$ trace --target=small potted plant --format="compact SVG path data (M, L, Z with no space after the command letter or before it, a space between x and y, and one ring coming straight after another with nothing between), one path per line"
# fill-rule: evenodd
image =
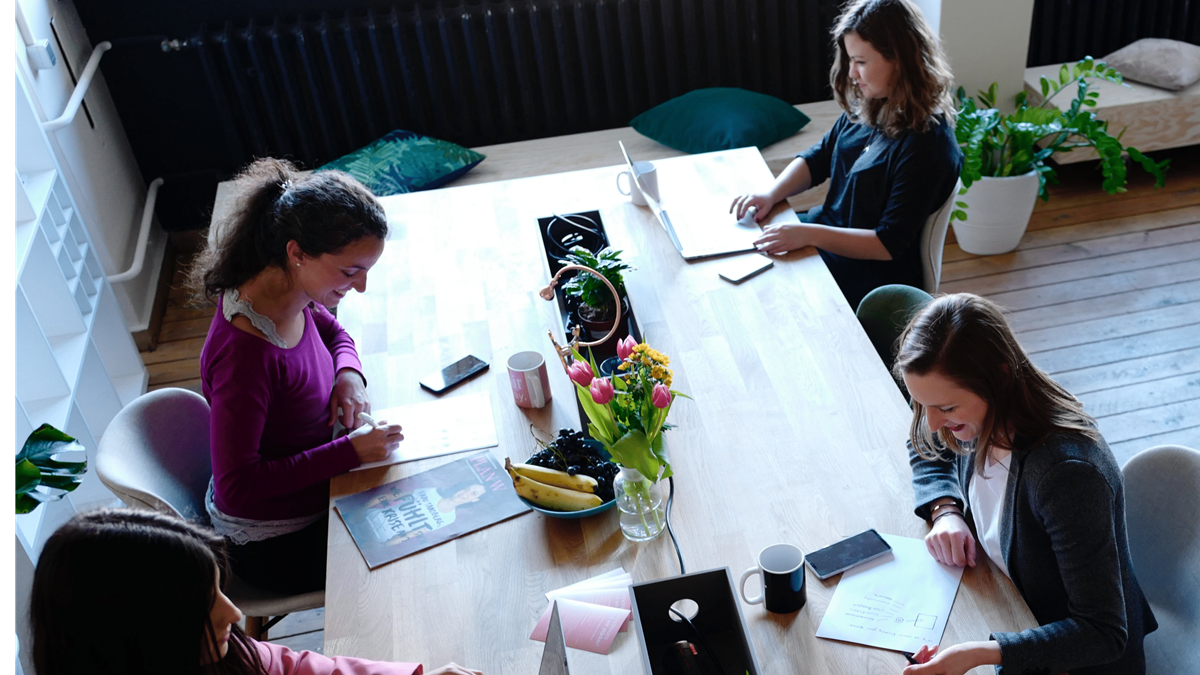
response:
M598 337L608 333L616 316L615 301L609 288L598 278L591 274L577 273L563 285L563 291L576 310L583 327ZM594 269L612 284L620 297L623 317L628 314L628 303L623 277L623 271L635 269L620 259L622 251L606 248L594 253L580 246L572 247L566 258L567 264L581 265Z
M1004 115L996 108L997 86L994 82L987 92L979 92L977 105L960 86L958 93L960 103L955 132L964 157L961 179L963 187L951 217L959 247L970 253L986 255L1009 252L1017 247L1028 225L1037 196L1048 201L1047 183L1057 183L1056 172L1047 162L1054 154L1092 147L1099 157L1103 189L1110 194L1124 192L1127 181L1126 154L1154 178L1156 187L1164 185L1168 160L1157 163L1108 133L1108 123L1086 108L1095 106L1100 93L1091 89L1089 79L1101 79L1122 84L1121 74L1103 62L1088 57L1076 64L1063 64L1057 81L1041 77L1042 102L1031 106L1025 91L1016 96L1016 111ZM1077 95L1065 111L1051 103L1057 94L1073 88Z
M621 469L613 484L623 534L632 541L647 541L657 537L665 526L664 501L657 482L672 475L671 467L663 447L663 432L669 428L666 422L675 398L686 395L671 389L673 376L667 357L644 343L639 344L630 336L618 342L617 349L620 364L612 377L602 377L595 363L584 359L577 350L567 373L575 385L578 399L589 420L588 431L592 438L601 443Z

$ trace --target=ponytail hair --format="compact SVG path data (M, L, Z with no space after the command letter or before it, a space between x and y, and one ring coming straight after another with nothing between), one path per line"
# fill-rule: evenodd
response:
M294 239L304 254L313 257L338 251L347 245L368 236L383 240L388 232L386 216L376 198L360 182L340 171L319 171L303 176L287 161L268 158L254 161L234 181L234 192L240 196L231 215L214 225L204 248L197 256L189 272L188 285L194 296L211 301L225 291L237 288L271 266L287 271L287 244Z

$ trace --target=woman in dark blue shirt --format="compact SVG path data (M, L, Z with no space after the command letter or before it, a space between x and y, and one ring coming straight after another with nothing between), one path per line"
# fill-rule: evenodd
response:
M738 196L730 209L740 218L753 206L756 220L762 220L778 202L827 180L831 183L824 204L801 216L802 223L768 226L756 243L762 251L774 254L815 245L853 309L870 290L892 282L921 287L922 275L919 241L925 221L942 205L955 187L963 159L954 135L950 72L933 31L910 0L857 0L840 16L834 28L835 57L830 77L835 98L845 111L820 142L797 156L766 193Z

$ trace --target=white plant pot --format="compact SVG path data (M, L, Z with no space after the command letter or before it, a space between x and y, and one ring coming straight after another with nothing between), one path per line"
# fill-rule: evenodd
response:
M1012 177L984 177L974 183L960 199L968 204L966 221L954 220L953 226L957 243L962 250L975 255L992 255L1010 252L1018 246L1028 226L1038 193L1039 183L1036 172L1032 171L1024 175Z

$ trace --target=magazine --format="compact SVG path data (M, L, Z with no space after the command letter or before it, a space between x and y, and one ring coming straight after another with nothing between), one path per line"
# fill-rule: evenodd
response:
M500 462L487 450L436 468L356 494L336 499L334 505L371 569L531 510L516 494L511 481Z

